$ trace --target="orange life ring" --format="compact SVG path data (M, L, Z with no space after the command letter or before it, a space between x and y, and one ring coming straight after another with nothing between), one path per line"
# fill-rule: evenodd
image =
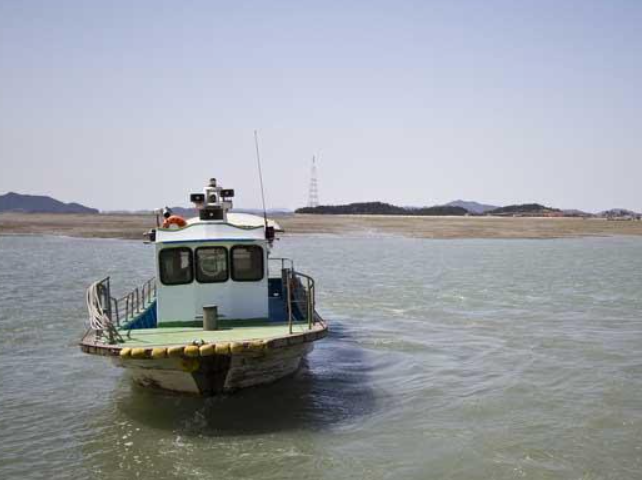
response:
M184 227L188 224L187 223L183 217L176 215L171 215L169 218L165 219L162 225L162 228L168 228L172 225L176 225L180 228Z

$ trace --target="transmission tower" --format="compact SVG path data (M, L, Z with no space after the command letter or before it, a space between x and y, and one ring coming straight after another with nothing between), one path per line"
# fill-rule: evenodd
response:
M311 169L309 189L308 207L315 207L319 206L318 188L317 177L316 159L313 155Z

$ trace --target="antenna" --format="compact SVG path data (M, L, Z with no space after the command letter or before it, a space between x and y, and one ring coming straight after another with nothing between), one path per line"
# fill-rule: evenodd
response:
M317 171L316 164L316 158L314 155L312 158L312 162L310 178L309 190L308 203L308 207L315 208L313 207L318 207L319 203L318 192Z
M268 225L264 189L262 173L260 156L257 130L254 130L254 135L256 151L258 170L261 190L262 204L263 208L263 212L266 234L267 236Z

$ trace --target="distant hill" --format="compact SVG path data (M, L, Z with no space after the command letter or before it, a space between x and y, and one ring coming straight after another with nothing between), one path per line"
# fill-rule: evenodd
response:
M597 215L600 217L612 219L616 218L619 219L638 219L642 215L633 211L621 208L616 208L601 212Z
M476 214L482 214L488 211L493 210L501 208L498 206L483 204L473 201L456 200L445 204L445 206L460 207L466 209L468 212Z
M424 207L413 209L409 209L406 214L426 216L461 216L468 215L470 212L466 209L462 207L456 206L443 205L441 206Z
M559 209L544 206L536 203L526 204L510 205L485 212L485 214L507 216L511 215L522 216L553 216L555 215L562 216L563 212Z
M0 195L0 212L48 213L79 213L96 214L100 212L96 209L90 208L77 203L65 203L48 196L28 195L19 194L14 192L10 192L4 195Z
M343 205L327 205L315 207L306 207L297 209L294 213L307 214L332 214L355 215L407 215L430 216L445 216L452 215L463 216L469 213L465 208L453 206L413 207L401 207L386 203L380 202L362 202Z
M360 202L343 205L322 205L315 207L305 207L295 210L295 213L314 214L358 214L400 215L407 214L408 209L390 204L381 202Z
M591 213L576 209L564 209L563 212L565 217L576 217L587 218L594 217L595 215Z

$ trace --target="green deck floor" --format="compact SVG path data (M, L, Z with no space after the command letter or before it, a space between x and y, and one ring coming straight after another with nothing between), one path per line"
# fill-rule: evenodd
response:
M224 327L215 331L205 331L201 328L188 328L184 327L137 329L131 330L130 339L126 336L125 332L121 332L125 341L123 346L130 347L147 347L181 345L187 345L195 341L200 342L210 343L253 340L287 336L289 332L287 323L272 324L232 327ZM293 333L302 333L308 331L307 323L294 323L293 328Z

